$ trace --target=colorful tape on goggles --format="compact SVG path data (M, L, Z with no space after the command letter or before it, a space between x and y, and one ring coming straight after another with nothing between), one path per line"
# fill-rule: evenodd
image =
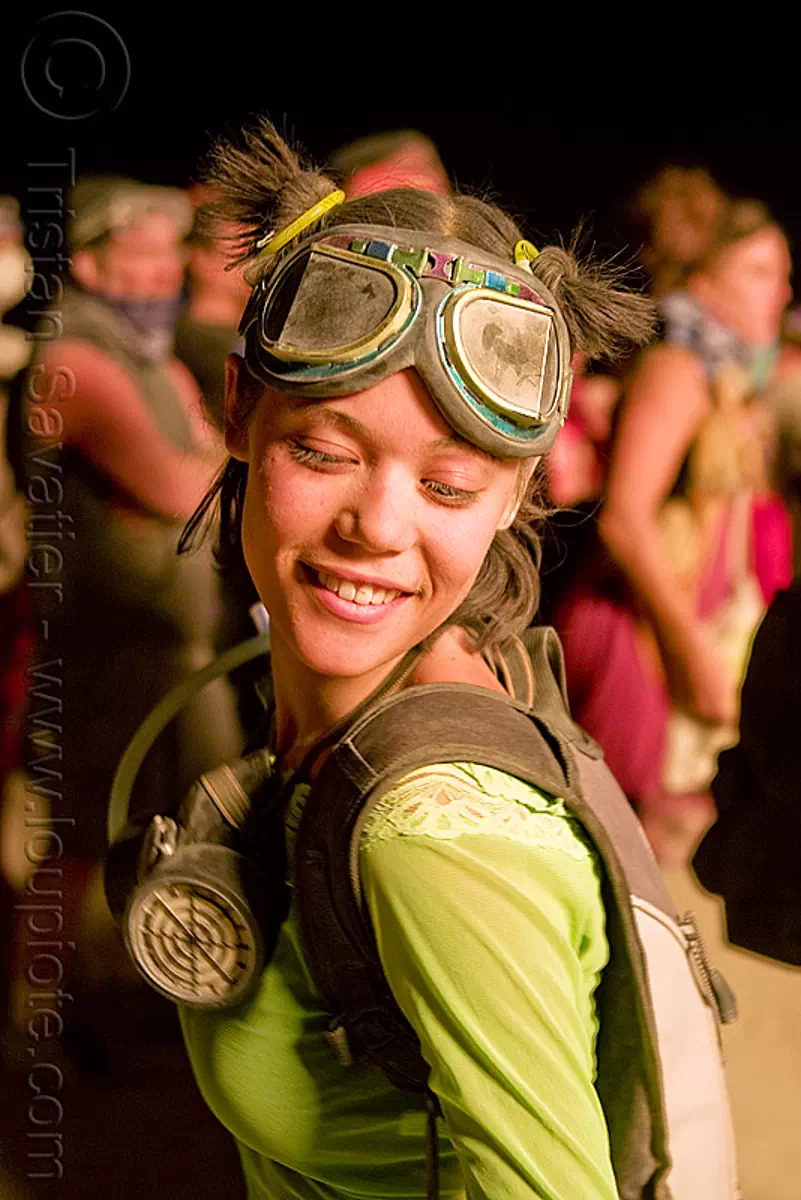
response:
M567 412L572 379L568 332L555 300L531 272L458 241L406 230L371 226L339 226L307 240L255 288L241 322L249 370L267 385L309 397L335 397L362 391L392 373L415 366L447 422L467 440L494 455L520 457L543 454L550 449Z

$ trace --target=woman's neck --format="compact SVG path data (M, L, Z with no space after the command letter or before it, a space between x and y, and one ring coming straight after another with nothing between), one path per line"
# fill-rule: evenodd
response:
M293 655L279 638L274 638L271 652L276 713L276 751L285 767L296 769L303 761L310 749L341 720L372 694L402 660L403 655L365 674L353 677L325 676L310 670ZM421 657L400 687L441 682L468 683L500 692L504 690L493 673L473 647L467 634L462 629L452 628L443 632Z
M311 670L286 648L281 641L273 636L271 656L275 703L276 751L284 766L296 770L310 749L344 717L375 691L401 659L396 659L362 675L351 677L327 676Z

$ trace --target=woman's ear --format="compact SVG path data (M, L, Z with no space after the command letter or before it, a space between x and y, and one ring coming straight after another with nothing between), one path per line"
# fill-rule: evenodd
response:
M522 504L529 484L540 457L524 460L518 469L516 487L511 501L498 527L498 531L506 530L512 525Z
M243 358L235 352L227 356L225 363L224 435L226 449L231 456L241 461L248 462L248 444L246 416L244 399L242 395L242 385L247 370Z

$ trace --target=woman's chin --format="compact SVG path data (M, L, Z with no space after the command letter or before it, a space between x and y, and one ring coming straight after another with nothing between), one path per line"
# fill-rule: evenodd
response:
M341 629L317 622L298 622L288 631L289 636L282 635L278 630L274 630L274 648L287 660L296 660L299 668L320 677L350 679L369 674L389 662L393 662L403 655L413 642L409 642L394 631L395 636L387 636L390 631L380 631L374 627L356 627Z
M312 646L305 648L299 647L300 657L307 668L316 675L330 679L355 679L368 676L400 658L409 647L381 646L361 647L328 645L324 647Z
M367 621L362 620L363 613L351 611L358 606L325 597L333 609L337 604L348 611L332 611L322 605L314 612L305 611L299 607L289 621L288 637L281 636L277 627L273 631L283 644L287 653L315 675L330 678L354 679L388 669L428 635L447 617L448 611L410 612L408 607L419 603L416 597L406 596L388 604L381 613L367 613Z

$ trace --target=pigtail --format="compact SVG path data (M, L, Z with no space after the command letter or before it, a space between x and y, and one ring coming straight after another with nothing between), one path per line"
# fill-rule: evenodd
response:
M222 139L212 148L204 178L216 197L207 207L206 225L217 236L226 237L232 244L232 266L248 265L255 258L270 233L281 230L319 201L338 188L335 182L302 159L279 134L272 122L263 119L243 131L238 141ZM252 269L258 278L260 272L254 263ZM225 233L235 228L236 234Z
M621 286L626 275L625 269L591 260L581 263L574 253L575 241L571 251L558 246L546 246L532 264L533 271L558 302L569 332L573 349L584 351L590 359L614 361L652 339L656 328L656 307L649 297Z
M567 249L560 246L545 246L532 264L532 270L558 302L568 329L573 350L582 350L592 359L614 360L625 356L634 348L649 342L656 329L656 309L651 299L626 287L627 269L589 259L584 262L578 254L580 230ZM462 194L453 198L445 232L511 261L515 245L523 236L516 222L501 209L482 198Z

